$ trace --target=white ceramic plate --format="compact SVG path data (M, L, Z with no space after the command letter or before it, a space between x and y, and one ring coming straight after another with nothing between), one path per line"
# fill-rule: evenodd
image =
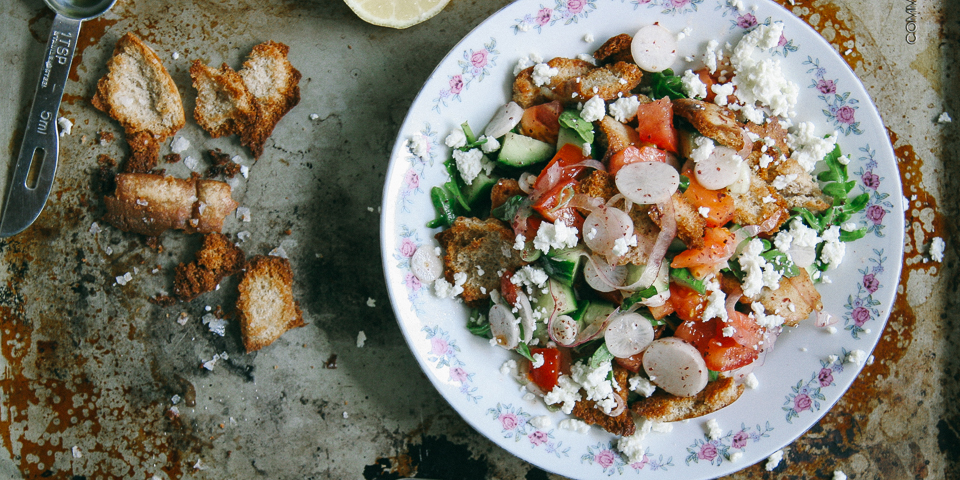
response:
M773 2L745 0L746 10L738 11L719 0L520 0L499 11L468 34L441 62L414 102L397 138L385 184L381 229L384 269L393 307L408 344L431 382L469 424L509 452L546 470L571 477L592 478L604 475L632 478L715 478L754 464L792 442L819 420L849 387L861 368L843 360L848 351L872 351L882 333L895 295L902 257L903 215L901 188L894 156L877 111L857 78L836 52L813 29ZM677 33L689 26L692 33L680 41L679 58L698 56L709 38L736 43L749 28L772 21L784 22L784 36L776 52L787 74L801 89L797 120L812 120L823 135L837 129L841 148L851 159L848 172L858 182L853 194L870 193L869 206L854 219L870 230L865 238L849 245L841 268L828 272L833 284L820 287L825 310L841 318L834 335L808 322L783 334L763 367L756 370L760 387L746 391L734 405L708 416L675 425L671 432L648 434L645 460L628 465L615 450L617 438L595 427L586 435L556 428L564 414L550 413L541 401L524 401L517 382L499 373L502 363L519 355L492 346L464 329L468 309L456 301L439 299L410 273L409 258L419 245L435 244L434 231L424 225L436 215L429 199L429 189L446 181L443 164L451 152L442 142L451 129L465 121L480 131L497 108L509 100L513 69L519 59L534 52L546 59L592 52L611 36L656 22ZM420 135L430 146L425 159L410 154L406 141ZM704 423L716 417L725 435L712 441L705 434ZM527 421L539 415L550 415L554 426L540 431ZM699 68L703 64L678 61L672 69ZM735 452L743 453L737 461L729 460Z

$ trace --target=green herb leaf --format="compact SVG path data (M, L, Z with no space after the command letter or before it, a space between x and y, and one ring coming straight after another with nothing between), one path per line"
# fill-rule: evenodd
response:
M850 231L843 231L842 229L839 238L843 242L851 242L859 239L864 237L867 232L867 228L865 227L856 230Z
M687 176L683 175L680 175L680 179L679 190L682 194L683 193L688 189L690 184L690 180Z
M522 356L532 362L535 362L530 351L529 347L526 343L521 341L518 345L516 351Z
M719 378L719 372L711 370L708 369L708 382L713 382L718 380Z
M672 100L687 98L687 95L683 93L681 77L675 75L671 69L667 69L661 72L655 72L650 74L651 83L650 83L652 98L657 99L668 97Z
M465 135L468 144L475 143L477 140L477 138L468 123L469 122L464 122L461 126Z
M609 351L604 343L598 348L590 358L588 362L588 366L592 369L596 369L603 363L607 361L611 361L615 358Z
M636 303L641 302L658 294L658 292L655 286L652 285L643 290L635 292L631 295L623 300L621 305L621 309L624 310Z
M511 222L516 215L516 214L524 205L528 198L526 195L516 195L491 211L491 215L500 220L507 222Z
M575 131L584 142L592 144L594 140L594 133L593 124L584 120L576 110L566 110L561 113L558 120L561 125L569 128Z
M696 279L687 268L670 268L670 277L674 280L693 289L702 295L706 295L706 286L704 281Z
M761 257L765 259L765 261L773 266L775 271L786 277L794 277L800 274L800 270L789 258L785 253L775 249L771 249L761 254Z

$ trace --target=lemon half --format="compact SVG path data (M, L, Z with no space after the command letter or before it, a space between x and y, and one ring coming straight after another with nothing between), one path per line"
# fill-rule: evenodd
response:
M431 18L441 11L450 0L344 0L347 5L363 20L374 25L402 29L421 23Z

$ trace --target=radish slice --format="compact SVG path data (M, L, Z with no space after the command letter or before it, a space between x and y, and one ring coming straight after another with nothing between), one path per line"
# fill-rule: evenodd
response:
M519 325L517 320L508 308L500 304L496 304L491 307L488 316L492 334L497 345L507 349L513 349L517 347L520 339L520 332Z
M552 341L564 346L572 346L576 341L579 331L579 326L578 322L568 315L560 315L548 323L548 333Z
M611 257L617 240L629 238L633 235L633 221L628 214L618 208L608 207L601 207L586 217L582 230L584 243L593 251L599 254Z
M751 176L749 164L746 162L742 162L739 170L739 174L736 180L732 184L728 186L730 193L737 194L744 194L749 191L751 184Z
M618 358L626 358L642 352L654 339L654 330L650 321L637 312L617 316L611 321L607 328L604 336L607 348L611 354Z
M678 46L675 36L667 29L656 24L643 27L634 35L631 45L631 50L635 63L642 69L649 72L660 72L671 66L676 59Z
M607 414L611 417L617 417L621 415L626 409L626 403L620 395L615 393L612 397L618 405Z
M816 315L816 319L815 324L818 327L825 327L833 325L838 323L838 318L832 314L822 311L818 311Z
M671 165L661 162L639 162L625 165L618 172L615 180L618 189L624 196L635 203L645 205L658 203L666 200L678 189L680 180L677 170Z
M699 351L690 344L676 337L670 337L653 340L644 352L642 363L645 371L652 382L667 392L680 397L692 397L704 389L708 381L708 369Z
M436 253L436 248L431 245L421 245L415 252L411 258L410 263L412 273L424 284L429 284L436 280L442 272L443 266L441 259Z
M743 158L739 156L735 150L721 145L717 145L710 156L696 163L694 169L697 181L705 188L711 190L718 190L726 187L736 182L740 175Z
M510 102L497 110L484 130L484 135L493 138L498 138L503 136L514 128L520 121L523 115L524 109L514 102Z
M586 281L590 287L599 292L612 292L623 286L628 274L628 270L626 266L612 266L595 256L590 256L584 268L584 276Z

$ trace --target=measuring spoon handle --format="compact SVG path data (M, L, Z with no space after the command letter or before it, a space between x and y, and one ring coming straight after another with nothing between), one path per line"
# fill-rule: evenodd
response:
M7 237L22 231L32 224L40 214L52 188L58 160L58 130L57 123L59 108L75 50L82 22L57 14L54 19L49 40L46 47L37 87L21 147L11 180L0 224L0 237Z

